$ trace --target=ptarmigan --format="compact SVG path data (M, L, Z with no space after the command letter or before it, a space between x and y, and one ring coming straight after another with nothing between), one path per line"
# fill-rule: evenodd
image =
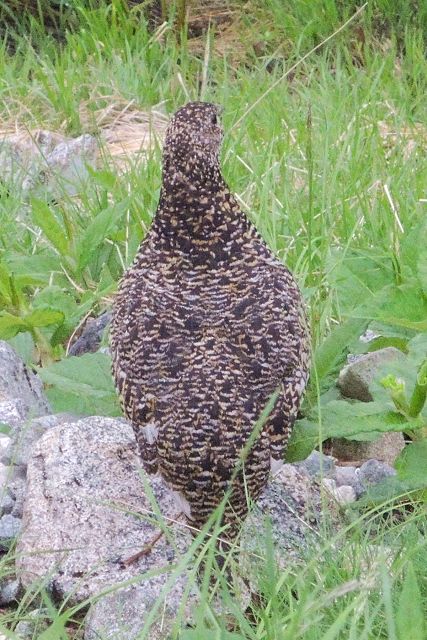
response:
M114 375L125 413L133 425L145 469L151 473L159 472L176 497L190 524L197 529L201 528L223 497L243 449L260 415L274 392L280 390L273 410L244 462L244 467L234 479L230 498L223 513L224 536L232 540L248 510L247 490L255 501L267 483L271 467L282 461L307 380L309 361L309 338L301 294L289 270L273 255L237 203L221 175L219 153L222 137L218 106L194 101L177 110L168 128L163 154L163 177L159 203L153 223L132 264L120 282L112 319L111 340Z

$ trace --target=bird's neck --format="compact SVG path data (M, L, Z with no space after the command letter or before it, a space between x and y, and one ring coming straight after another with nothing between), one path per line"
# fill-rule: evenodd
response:
M169 238L172 245L194 250L194 245L203 245L215 242L224 241L229 229L229 222L237 223L241 218L242 224L247 224L246 216L241 212L234 197L222 177L219 167L211 167L198 176L181 172L174 172L173 176L164 176L159 203L155 218L154 225L155 231L164 238Z

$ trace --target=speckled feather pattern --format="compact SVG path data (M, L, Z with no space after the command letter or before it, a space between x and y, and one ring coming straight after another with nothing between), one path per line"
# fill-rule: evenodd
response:
M189 103L175 114L168 128L163 157L163 178L159 204L153 223L132 264L122 278L115 303L111 333L114 378L121 397L123 409L134 428L144 466L149 473L159 472L168 486L188 502L187 516L193 526L200 528L223 497L240 454L271 394L279 387L280 393L272 413L252 448L244 466L244 473L237 476L224 518L232 536L247 513L246 488L255 501L268 481L271 461L283 459L308 376L309 358L309 339L301 295L289 270L275 258L237 203L221 176L219 155L222 133L218 120L218 106L207 103Z

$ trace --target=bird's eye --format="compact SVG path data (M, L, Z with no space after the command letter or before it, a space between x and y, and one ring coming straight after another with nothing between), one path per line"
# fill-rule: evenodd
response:
M218 120L216 114L213 114L211 118L211 121L212 125L216 126L218 124Z

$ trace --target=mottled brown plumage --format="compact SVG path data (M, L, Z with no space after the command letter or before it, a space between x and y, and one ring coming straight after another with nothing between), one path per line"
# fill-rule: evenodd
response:
M159 472L168 486L179 495L188 519L194 527L201 528L223 497L240 454L270 396L279 387L280 393L273 411L245 461L244 473L237 476L224 517L231 537L237 532L239 520L247 514L246 486L255 501L267 482L272 461L282 461L308 375L309 341L300 293L292 275L272 254L239 206L222 178L218 159L222 133L218 120L218 106L206 103L190 103L176 112L168 129L163 156L163 179L159 204L153 223L132 264L121 280L114 310L111 335L114 376L126 415L133 424L144 466L151 473Z

